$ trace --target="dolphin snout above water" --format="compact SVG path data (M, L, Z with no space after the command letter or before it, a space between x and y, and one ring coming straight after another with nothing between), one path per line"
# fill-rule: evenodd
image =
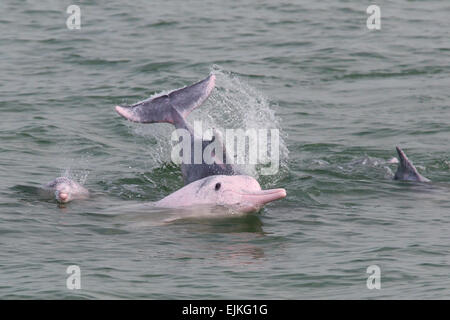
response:
M44 185L42 188L43 193L45 193L49 196L54 196L56 200L60 203L67 203L71 201L76 200L85 199L89 197L89 191L77 182L69 178L65 177L59 177L54 180Z
M286 193L285 189L276 189L262 190L258 182L250 176L240 175L229 176L225 175L215 175L193 182L155 203L155 206L171 208L184 207L203 205L217 205L226 207L238 212L246 213L258 211L267 203L286 197Z

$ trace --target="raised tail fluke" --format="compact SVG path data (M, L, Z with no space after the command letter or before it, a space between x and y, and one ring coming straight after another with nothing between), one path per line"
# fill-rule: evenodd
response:
M189 113L204 102L208 98L215 86L215 75L211 74L205 79L192 85L171 92L163 95L128 106L116 106L115 109L121 116L133 122L146 123L152 123L163 122L175 124L180 118L185 119Z
M395 180L413 181L424 182L430 182L430 180L426 178L419 174L417 170L401 148L397 147L396 148L399 158L399 162L397 171L394 177Z

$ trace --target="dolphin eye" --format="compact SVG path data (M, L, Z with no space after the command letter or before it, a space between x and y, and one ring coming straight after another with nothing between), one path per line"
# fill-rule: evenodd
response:
M215 187L215 191L218 191L221 187L221 183L216 183Z

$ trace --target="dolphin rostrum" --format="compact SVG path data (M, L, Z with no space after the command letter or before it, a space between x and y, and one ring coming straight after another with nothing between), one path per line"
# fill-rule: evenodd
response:
M394 177L395 180L413 181L422 182L430 182L430 180L422 176L417 170L413 164L408 158L402 149L398 147L396 147L397 152L399 157L399 162L397 171Z
M87 199L89 196L89 191L77 182L67 177L59 177L54 180L42 186L39 193L43 196L55 197L56 201L60 203L67 203L71 201L76 200Z

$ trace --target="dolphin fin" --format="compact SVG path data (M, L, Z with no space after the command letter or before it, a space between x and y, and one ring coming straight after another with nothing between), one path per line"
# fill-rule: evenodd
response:
M176 125L179 121L183 122L190 112L203 103L208 97L214 88L215 84L215 75L211 74L205 79L194 84L151 99L148 99L129 106L116 106L115 109L121 116L133 122L146 123L151 123L164 122Z
M399 158L399 162L397 171L394 177L395 180L416 181L421 182L430 182L430 180L426 178L419 174L417 170L401 148L397 147L396 148Z

